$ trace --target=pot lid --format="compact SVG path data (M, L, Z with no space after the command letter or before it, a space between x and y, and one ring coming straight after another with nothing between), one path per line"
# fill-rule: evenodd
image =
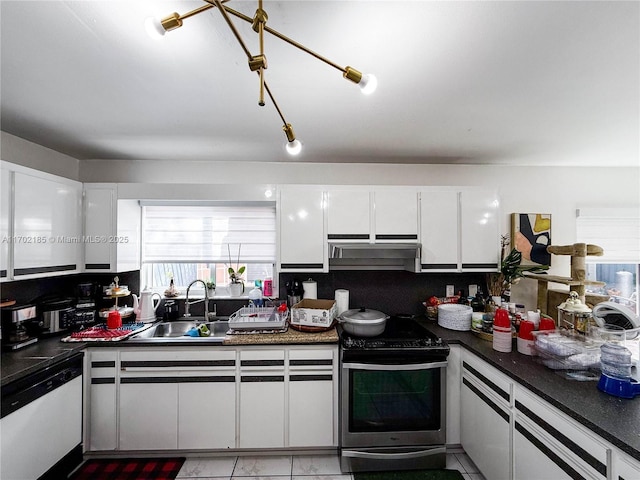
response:
M581 302L581 301L578 297L578 293L574 291L570 291L570 298L558 306L558 309L562 310L566 312L577 313L591 313L592 310L587 306Z
M359 308L361 309L353 309L345 311L341 315L342 318L350 322L369 323L379 321L384 321L390 317L386 314L376 310L368 309L364 307Z

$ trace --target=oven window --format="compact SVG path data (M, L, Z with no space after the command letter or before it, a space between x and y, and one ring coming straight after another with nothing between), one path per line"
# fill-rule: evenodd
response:
M397 371L350 370L349 380L349 413L349 432L371 432L439 430L441 422L440 416L441 408L440 402L441 368L421 370Z

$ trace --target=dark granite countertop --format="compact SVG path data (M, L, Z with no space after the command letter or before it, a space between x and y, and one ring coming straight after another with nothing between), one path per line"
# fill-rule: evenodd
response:
M0 382L2 386L70 357L77 352L84 350L86 344L80 343L64 343L60 341L61 336L53 336L49 338L40 339L36 343L16 351L3 352L0 361L0 371L1 377Z
M640 397L633 399L624 399L606 394L598 390L595 381L582 381L570 380L540 364L532 357L518 353L514 346L513 353L503 353L493 350L491 342L483 339L470 332L461 332L445 329L426 319L421 322L434 333L444 339L450 344L460 344L554 406L637 460L640 460Z
M460 344L478 356L597 434L640 462L640 398L630 400L616 397L600 392L596 387L596 381L579 382L567 379L535 361L532 357L520 354L515 350L511 353L501 353L493 350L491 342L482 339L470 332L461 332L445 329L432 322L422 319L424 325L451 344ZM1 384L3 385L64 359L85 348L87 343L62 343L59 337L51 337L18 351L1 353ZM138 346L142 344L124 341L115 343L103 342L105 346ZM336 341L332 333L326 335L333 337L329 341ZM328 341L327 337L319 342ZM258 344L254 342L246 346ZM93 343L89 346L98 346Z

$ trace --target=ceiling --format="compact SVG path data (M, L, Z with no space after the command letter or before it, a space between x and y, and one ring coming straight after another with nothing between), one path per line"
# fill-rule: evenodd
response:
M162 17L174 11L183 14L205 3L189 0L1 1L1 130L80 159L312 162L617 166L639 166L640 132L640 3L635 1L470 1L264 1L268 25L338 64L376 75L379 85L375 94L366 97L336 69L269 35L265 38L266 79L284 115L305 147L298 157L287 156L281 120L272 104L258 107L258 76L248 69L246 56L216 8L184 20L184 26L155 41L147 36L142 23L150 14ZM253 55L258 53L257 37L248 24L232 17ZM227 5L252 17L258 1L234 0Z

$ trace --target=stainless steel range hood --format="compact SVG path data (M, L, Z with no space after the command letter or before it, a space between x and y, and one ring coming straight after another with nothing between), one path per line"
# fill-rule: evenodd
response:
M329 270L404 270L412 272L420 272L420 243L378 243L374 244L362 243L329 243Z

